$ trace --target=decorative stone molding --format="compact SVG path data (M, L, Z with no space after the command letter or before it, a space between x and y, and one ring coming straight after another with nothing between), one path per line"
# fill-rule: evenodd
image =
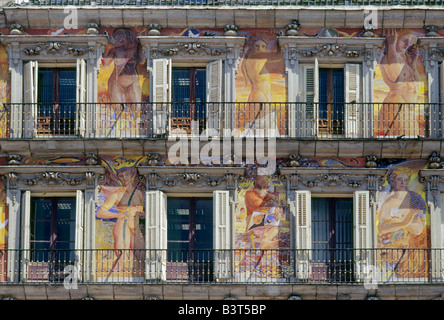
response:
M438 36L437 30L438 32L438 27L434 25L426 25L428 26L424 26L424 28L426 31L426 36L429 37L434 37Z
M145 182L147 190L168 190L185 191L190 192L190 188L198 188L200 192L210 191L217 187L222 187L227 190L231 190L235 189L237 180L244 175L245 169L236 167L231 168L215 167L190 167L158 166L139 166L138 171L140 176Z
M87 34L92 35L99 35L99 25L96 23L89 23L87 26Z
M428 159L429 161L428 168L431 169L438 169L442 167L441 164L441 159L438 155L437 152L433 152L429 157Z
M300 25L298 20L293 20L291 23L287 24L286 29L286 35L289 36L297 36L299 35L299 31Z
M11 24L10 23L9 29L10 27L10 35L23 35L24 33L24 27L23 29L22 25L15 23Z
M286 60L290 62L290 65L294 65L296 61L312 61L315 57L322 61L330 61L334 59L339 62L362 61L370 61L374 59L382 46L384 42L385 38L368 37L356 38L358 37L348 38L328 38L324 37L318 38L303 36L294 37L287 36L283 37L278 37L278 42L284 55Z
M217 59L224 59L231 65L237 60L246 41L245 37L230 36L200 37L193 37L175 36L171 37L157 36L141 36L139 39L146 57L153 59L165 57L190 62L190 59L202 61L213 61Z
M8 156L8 159L7 164L10 165L21 165L22 163L22 156L17 154L12 154Z
M224 35L227 36L236 36L238 35L238 31L239 29L237 25L233 24L227 24L224 28Z
M299 167L300 165L300 159L301 159L300 155L296 154L290 154L288 157L287 166L292 167Z
M377 157L373 155L368 155L370 156L366 156L366 162L365 167L368 168L376 168L377 166Z
M9 61L17 64L19 60L23 60L54 61L55 58L58 62L69 61L74 61L79 57L89 60L94 60L94 64L100 58L108 41L106 35L100 35L89 34L85 35L37 35L23 35L20 37L8 35L2 37L2 41L5 45L8 53Z
M160 24L156 23L152 23L148 25L148 36L159 36L161 35L161 31L162 27Z
M384 182L385 169L350 168L338 168L334 169L330 168L300 168L282 167L279 170L281 176L288 180L289 190L299 190L300 188L323 192L327 190L331 192L339 191L344 192L351 192L359 190L368 190L374 193L375 198L376 192Z
M0 166L0 171L3 181L6 181L7 189L28 189L31 187L37 190L49 190L60 191L60 186L64 186L64 190L88 189L97 187L98 183L104 179L105 170L103 167L77 166L68 167L64 166L37 166L22 165L18 166Z
M86 156L86 164L89 165L97 165L99 161L98 158L98 156L94 153L87 153Z

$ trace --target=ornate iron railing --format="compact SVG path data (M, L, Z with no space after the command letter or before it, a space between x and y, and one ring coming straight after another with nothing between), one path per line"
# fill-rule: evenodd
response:
M0 138L23 139L73 138L82 139L115 139L166 138L180 135L201 134L205 129L210 136L222 136L223 130L229 129L232 135L245 136L250 134L272 136L279 138L339 139L442 139L442 104L422 103L314 103L303 102L295 103L278 102L268 103L228 102L206 103L66 103L6 104L0 111Z
M28 283L62 283L67 285L73 283L204 283L290 283L294 284L303 283L360 284L371 285L406 283L423 284L444 283L444 249L430 249L382 248L380 249L314 249L310 250L294 249L244 249L222 250L189 250L185 251L165 250L119 250L115 249L75 250L0 250L0 281L7 284Z

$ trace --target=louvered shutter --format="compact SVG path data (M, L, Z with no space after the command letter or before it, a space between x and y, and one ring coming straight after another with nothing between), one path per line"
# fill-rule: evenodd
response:
M214 230L213 234L214 238L215 260L215 275L216 279L226 279L230 277L232 268L231 267L232 256L231 247L231 214L229 196L229 191L213 191L213 204L214 226Z
M218 60L213 62L208 63L206 68L207 88L206 97L207 95L206 120L207 121L206 128L209 129L214 129L217 133L221 128L220 124L221 122L223 113L222 96L222 60ZM209 135L214 136L214 133L209 133Z
M24 124L23 122L24 137L29 138L34 137L34 130L36 126L37 116L37 106L38 80L38 61L30 61L24 64L24 81L23 85L24 95L23 118Z
M87 87L86 78L87 80L86 73L86 63L84 59L77 59L76 78L77 91L76 92L76 103L77 101L76 110L76 127L80 136L83 137L85 136L86 122L86 107Z
M312 65L304 65L302 68L302 81L300 81L301 91L300 99L297 105L297 112L296 117L298 125L296 127L296 134L300 137L306 137L315 136L317 132L317 110L319 81L318 78L318 67L317 60L315 60L316 63Z
M146 191L146 202L145 237L147 254L146 257L146 280L166 280L166 260L167 238L167 222L166 205L167 197L162 191Z
M167 115L170 110L169 106L170 98L169 96L170 92L171 66L171 61L167 59L154 59L152 62L152 75L151 79L152 83L152 91L151 91L153 106L152 105L153 119L153 135L162 135L166 134L168 127Z
M84 194L82 190L77 190L76 195L76 216L75 227L75 255L76 257L75 266L79 272L83 267L83 259L84 239ZM78 274L82 274L80 271Z
M31 191L25 191L22 195L22 218L23 216L22 225L22 245L21 249L23 249L22 256L22 280L28 280L28 268L31 262L30 259L31 258L30 251L30 244L31 230L30 226L31 208Z
M370 242L370 211L369 198L370 196L368 191L356 191L354 194L354 238L355 260L355 273L357 279L362 279L366 277L371 260L370 250L372 246Z
M310 272L310 268L311 246L311 195L310 191L295 191L295 210L296 232L296 247L297 251L296 258L296 263L297 279L308 279Z
M347 63L345 66L345 71L344 73L345 77L344 81L345 85L345 103L346 101L345 110L345 124L346 136L351 138L355 138L360 136L362 127L362 106L358 104L361 102L360 96L360 92L361 72L360 64L352 63Z

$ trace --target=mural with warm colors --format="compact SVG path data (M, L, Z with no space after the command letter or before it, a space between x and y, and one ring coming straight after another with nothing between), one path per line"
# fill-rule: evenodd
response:
M385 184L379 194L378 210L376 214L376 224L377 248L388 250L378 251L377 262L377 268L382 281L394 281L409 278L427 278L429 267L427 263L430 259L427 251L422 249L430 248L430 217L426 203L426 198L423 184L419 182L418 171L427 167L427 161L416 161L412 160L389 165L387 169ZM408 248L415 250L404 250Z
M377 35L386 39L385 43L378 60L374 82L374 101L378 104L374 111L374 137L389 136L395 137L403 135L408 137L427 136L426 115L428 111L424 103L428 103L428 83L423 61L423 57L419 50L418 37L426 35L423 29L385 29L377 31Z
M96 257L97 266L96 275L98 281L106 281L112 279L129 279L134 280L143 279L145 259L144 223L145 215L143 183L138 178L136 166L145 164L146 157L137 157L102 157L101 162L106 168L106 178L99 186L99 199L96 212L95 241L96 249L100 249Z
M290 248L290 219L286 204L286 185L277 178L252 174L239 185L237 192L237 204L235 210L235 249L242 249L235 251L235 278L240 281L262 281L268 279L287 278L290 266L289 257L278 250L261 250L265 249L281 249Z
M270 129L275 130L277 135L286 135L286 106L282 103L287 101L287 76L285 70L285 65L282 53L277 44L277 37L281 32L277 30L267 30L253 29L239 32L239 36L243 36L247 38L247 42L241 56L237 73L235 88L236 88L236 103L235 128L241 131L260 129L258 130Z
M147 71L146 59L144 56L142 48L137 37L146 35L147 31L146 28L112 28L101 30L109 35L109 42L105 49L102 59L101 66L97 82L98 105L96 110L97 118L97 129L100 136L111 137L122 137L129 136L134 137L141 134L141 130L145 129L144 122L144 117L147 113L147 105L142 102L148 102L149 96L149 77Z

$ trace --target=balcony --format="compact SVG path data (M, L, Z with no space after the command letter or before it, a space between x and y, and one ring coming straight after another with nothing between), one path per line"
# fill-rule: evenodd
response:
M161 250L98 250L0 250L0 282L4 284L14 284L63 283L70 280L85 284L97 283L124 284L146 283L153 284L163 283L180 284L194 283L255 284L275 283L294 284L353 284L373 281L378 284L444 284L444 249L423 249L391 248L389 249L314 249L310 250L278 249L191 250L187 251Z
M312 6L317 7L331 6L340 7L379 6L385 7L388 6L429 6L440 7L444 6L444 0L30 0L27 4L34 6L65 6L69 5L78 6L138 6L143 7L147 6L156 7L210 7L241 7L264 6L269 6L284 7L293 6L308 7Z
M165 139L171 137L181 137L193 134L221 136L227 128L232 137L245 137L249 135L275 137L280 139L337 140L361 139L366 140L402 139L407 140L423 139L430 140L442 138L442 104L416 103L402 103L392 104L369 103L237 103L121 103L50 104L46 103L30 104L5 104L0 112L0 139L30 139L34 140L49 139Z

